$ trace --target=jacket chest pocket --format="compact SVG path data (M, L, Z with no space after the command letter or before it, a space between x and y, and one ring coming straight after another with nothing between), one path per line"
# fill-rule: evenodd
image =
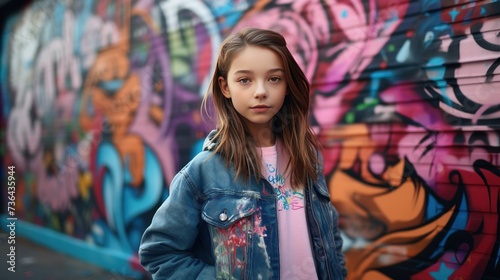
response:
M212 241L212 246L216 264L217 279L242 279L247 278L245 272L248 265L251 247L252 237L256 220L257 204L255 198L246 196L221 194L207 200L203 207L202 215L202 219L207 223Z

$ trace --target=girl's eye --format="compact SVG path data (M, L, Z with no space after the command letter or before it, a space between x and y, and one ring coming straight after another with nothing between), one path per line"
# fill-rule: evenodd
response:
M242 78L237 81L242 84L246 84L250 82L251 81L247 78Z
M272 82L276 83L277 82L281 81L281 78L279 77L271 77L269 80Z

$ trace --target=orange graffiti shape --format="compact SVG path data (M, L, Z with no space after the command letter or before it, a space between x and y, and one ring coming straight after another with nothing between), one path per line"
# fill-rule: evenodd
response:
M110 127L112 141L118 150L122 161L129 169L132 176L131 184L138 187L143 180L143 170L145 162L145 151L142 140L139 136L129 133L130 126L134 120L136 112L140 102L141 92L141 81L137 74L130 72L130 64L127 54L120 48L111 48L101 53L97 58L88 76L85 87L82 108L85 108L87 102L90 98L96 113L94 117L104 116ZM86 110L82 110L81 118L80 122L84 128L89 129L95 121L87 114Z
M332 202L338 209L340 216L340 224L343 231L353 242L353 246L347 250L346 254L349 279L391 279L376 269L400 263L417 255L425 249L445 225L450 221L454 208L448 210L439 217L429 222L425 221L426 191L422 182L414 173L410 177L406 172L407 160L399 158L390 164L380 169L380 174L373 173L373 164L372 157L380 151L380 147L389 144L378 142L372 138L368 128L364 123L343 128L338 128L322 133L322 139L327 142L341 142L339 159L332 173L328 174L330 191L332 195Z

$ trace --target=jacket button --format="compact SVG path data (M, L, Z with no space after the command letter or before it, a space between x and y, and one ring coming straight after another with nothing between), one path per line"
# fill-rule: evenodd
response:
M227 214L224 212L220 214L219 217L220 221L225 222L228 218Z

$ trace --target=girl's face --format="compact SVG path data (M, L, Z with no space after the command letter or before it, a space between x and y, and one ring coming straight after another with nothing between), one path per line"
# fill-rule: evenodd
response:
M242 116L251 134L258 142L262 135L268 134L272 119L282 106L287 92L287 83L282 60L278 54L271 50L263 47L253 46L247 46L235 55L229 69L227 80L219 76L219 84L223 94L227 98L231 98L232 103L237 112Z

